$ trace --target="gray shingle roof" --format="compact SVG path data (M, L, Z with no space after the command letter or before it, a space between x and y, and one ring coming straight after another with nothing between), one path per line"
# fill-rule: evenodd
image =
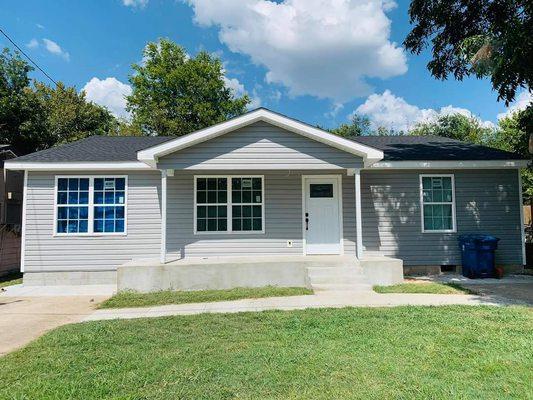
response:
M503 151L488 147L437 136L414 136L406 135L404 136L365 136L354 138L356 142L376 148L384 152L384 161L458 161L503 160L514 160L527 159L524 157L514 153Z
M98 162L127 161L137 161L137 151L163 143L174 138L167 136L144 136L140 137L130 136L93 136L78 141L33 153L17 158L17 162L89 162L94 161Z
M365 136L352 139L359 143L382 150L384 154L384 161L417 161L426 160L431 161L476 160L510 160L525 159L522 156L512 153L450 139L433 136ZM137 161L137 151L151 147L176 138L174 137L93 136L82 140L19 157L16 162L88 162Z

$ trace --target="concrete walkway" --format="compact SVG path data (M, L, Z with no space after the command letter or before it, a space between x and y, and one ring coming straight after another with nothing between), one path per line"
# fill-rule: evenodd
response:
M85 317L93 312L96 304L101 301L105 300L108 296L99 297L95 296L56 296L36 297L32 296L22 297L13 297L2 295L0 299L0 356L23 346L50 330L59 326L71 323L80 322Z
M388 307L408 305L504 305L506 302L488 300L482 296L468 295L403 294L381 294L370 292L351 293L347 292L326 292L313 295L265 298L259 299L246 299L231 301L203 303L180 304L137 308L107 309L97 310L83 319L86 321L142 318L209 313L233 313L253 311L278 310L297 310L311 308L373 307Z
M5 287L0 293L0 300L2 296L17 297L52 297L75 296L100 296L109 297L116 293L116 285L68 285L46 286L28 286L21 284L14 285Z

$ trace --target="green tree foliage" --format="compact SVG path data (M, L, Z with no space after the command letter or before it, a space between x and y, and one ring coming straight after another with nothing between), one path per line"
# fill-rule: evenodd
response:
M133 115L133 123L139 126L146 134L167 135L183 135L226 120L244 113L249 102L248 96L236 97L225 84L223 67L220 60L206 52L201 52L195 57L189 57L183 48L168 39L162 39L146 46L143 53L143 63L132 65L135 72L129 79L134 92L128 97L128 109Z
M419 123L408 133L412 135L435 135L477 144L482 144L486 142L487 138L491 137L494 133L494 129L489 127L483 127L478 119L457 113L449 115L441 115L436 121Z
M514 152L526 157L531 157L529 150L529 135L523 125L523 121L527 120L531 121L531 118L525 118L524 113L531 112L531 107L530 109L520 112L516 112L506 117L499 120L499 128L492 137L490 137L486 144L492 147L508 151ZM526 201L533 198L533 167L530 163L529 167L522 170L522 176L523 196Z
M397 131L380 126L376 128L373 128L371 122L368 117L356 114L354 114L351 118L349 123L344 123L335 128L329 129L327 130L330 132L345 138L351 138L361 136L366 136L373 135L377 136L400 135L404 133L401 131Z
M368 117L356 115L358 114L354 114L351 118L349 123L344 123L335 128L329 130L330 132L342 137L349 138L361 136L370 135L371 133L371 123Z
M409 9L410 22L414 25L404 42L405 48L413 53L418 54L431 43L432 49L432 58L427 67L437 79L445 79L451 74L458 80L473 74L478 77L490 76L493 87L499 94L499 98L509 103L514 99L517 89L521 87L531 88L533 83L533 69L531 65L533 58L533 3L529 0L412 0Z
M19 154L24 154L48 148L57 144L73 141L87 136L107 134L112 131L116 130L117 123L114 117L104 108L93 103L86 101L84 92L79 93L72 87L66 87L60 82L55 89L37 81L32 83L28 75L32 69L17 53L13 54L5 48L0 57L0 142L12 144Z

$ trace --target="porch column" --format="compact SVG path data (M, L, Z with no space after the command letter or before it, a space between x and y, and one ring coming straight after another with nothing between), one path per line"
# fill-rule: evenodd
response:
M355 212L356 220L356 254L358 259L362 259L363 255L362 225L361 199L361 190L360 169L355 169L354 173L355 185L355 202L356 214Z
M160 261L161 263L165 263L166 259L166 231L167 209L167 170L161 170L161 238Z

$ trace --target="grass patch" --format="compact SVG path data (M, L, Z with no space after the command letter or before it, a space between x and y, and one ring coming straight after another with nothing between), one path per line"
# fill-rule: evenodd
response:
M423 293L430 294L474 294L474 292L468 289L464 288L457 284L451 283L439 283L429 282L427 283L405 283L388 286L374 286L374 291L378 293L410 293L419 294Z
M191 303L225 301L249 298L258 298L288 296L305 295L314 294L311 289L296 287L280 287L268 286L259 288L238 288L226 290L179 291L162 291L150 293L141 293L129 291L121 292L100 304L98 308L115 308L138 307L154 306L158 305Z
M23 283L22 282L22 273L17 272L15 273L11 273L7 275L0 277L0 288Z
M5 399L242 399L492 399L529 398L533 392L533 313L526 307L443 306L425 307L317 309L285 312L273 311L257 313L213 314L133 320L103 321L63 326L45 335L25 348L0 359L0 398Z

